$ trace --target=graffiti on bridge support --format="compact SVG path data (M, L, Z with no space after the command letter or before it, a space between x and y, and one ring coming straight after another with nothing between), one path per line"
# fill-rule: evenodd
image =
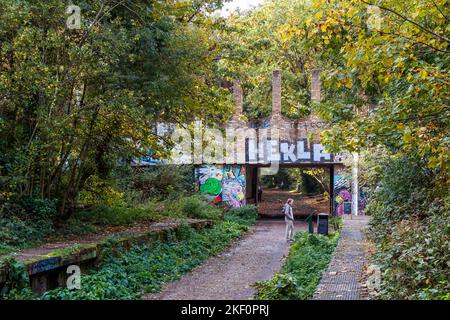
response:
M212 203L223 203L230 208L238 208L245 205L246 179L245 174L246 168L242 165L202 165L195 168L199 191L207 195L210 199Z

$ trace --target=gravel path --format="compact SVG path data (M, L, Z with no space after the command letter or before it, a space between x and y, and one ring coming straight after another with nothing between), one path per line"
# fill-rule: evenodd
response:
M229 249L220 255L211 258L178 281L168 284L160 293L147 295L143 299L178 300L184 300L188 299L197 300L244 300L253 298L254 290L251 285L258 281L270 279L281 268L283 257L289 252L289 246L284 239L285 225L284 220L260 220L244 238L237 242ZM303 223L297 222L295 230L306 229Z

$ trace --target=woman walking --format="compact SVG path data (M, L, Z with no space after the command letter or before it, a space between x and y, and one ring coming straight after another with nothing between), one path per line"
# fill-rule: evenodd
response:
M292 206L294 200L289 198L283 207L283 211L285 216L286 228L286 238L287 242L292 242L295 240L293 239L294 233L294 218Z

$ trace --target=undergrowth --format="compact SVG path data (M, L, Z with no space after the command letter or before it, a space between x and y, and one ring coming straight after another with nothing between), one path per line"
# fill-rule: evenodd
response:
M295 235L295 241L291 248L287 259L280 272L275 275L272 279L265 281L257 282L255 285L256 291L255 298L262 300L300 300L307 299L313 295L325 269L326 269L330 261L339 237L339 233L335 232L329 236L325 236L313 234L309 234L305 232L300 232Z
M118 249L112 241L104 253L105 257L101 264L81 277L81 290L70 290L66 288L59 288L48 292L40 297L33 297L30 289L11 285L11 290L3 297L7 299L35 299L52 300L56 299L73 300L139 299L146 293L154 293L160 291L162 285L176 280L210 257L224 250L231 242L239 237L244 232L248 230L248 226L255 221L241 216L240 223L229 221L218 222L213 228L197 231L187 226L183 227L166 242L157 241L149 244L137 245L128 250ZM237 212L229 214L231 218Z

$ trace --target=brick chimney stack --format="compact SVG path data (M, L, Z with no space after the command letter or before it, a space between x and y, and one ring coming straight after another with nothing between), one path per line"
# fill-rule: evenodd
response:
M315 102L320 102L321 100L321 84L320 79L321 73L320 69L312 69L311 72L311 100Z

